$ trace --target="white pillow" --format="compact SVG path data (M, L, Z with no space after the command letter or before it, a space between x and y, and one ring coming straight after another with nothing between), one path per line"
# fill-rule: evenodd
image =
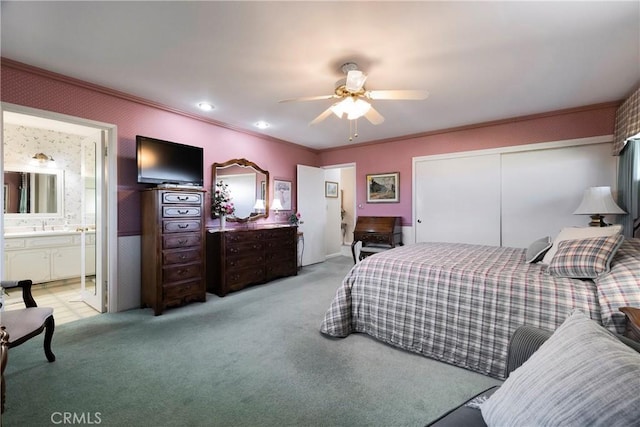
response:
M566 240L578 240L596 237L606 237L621 233L622 231L622 225L611 225L613 226L601 227L567 227L563 228L554 240L551 249L548 250L544 256L542 263L548 265L557 251L559 242Z

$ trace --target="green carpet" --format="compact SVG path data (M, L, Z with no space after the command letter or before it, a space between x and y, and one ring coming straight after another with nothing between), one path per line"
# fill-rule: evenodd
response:
M279 280L231 294L223 298L208 294L208 301L165 311L161 316L153 316L150 309L103 315L58 326L54 335L53 348L57 362L47 363L42 348L42 338L38 337L10 351L6 375L7 387L6 410L2 420L4 426L36 426L61 425L64 415L76 425L127 426L421 426L473 395L500 381L388 346L362 334L354 334L344 339L331 339L319 334L319 326L337 288L352 264L351 258L339 257L320 264L304 267L298 276Z

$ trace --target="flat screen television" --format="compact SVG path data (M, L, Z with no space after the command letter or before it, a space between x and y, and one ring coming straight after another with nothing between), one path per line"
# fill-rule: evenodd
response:
M136 135L136 153L138 174L137 183L154 184L161 184L203 187L203 148L192 146Z

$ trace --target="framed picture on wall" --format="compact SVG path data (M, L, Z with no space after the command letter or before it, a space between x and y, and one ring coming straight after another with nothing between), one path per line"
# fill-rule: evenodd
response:
M369 174L366 175L367 203L395 203L399 202L399 172L395 172L393 173Z
M325 197L330 198L337 198L338 196L338 183L336 182L325 181Z
M291 197L292 185L291 181L280 180L278 179L274 179L274 199L279 199L282 206L282 210L291 210Z

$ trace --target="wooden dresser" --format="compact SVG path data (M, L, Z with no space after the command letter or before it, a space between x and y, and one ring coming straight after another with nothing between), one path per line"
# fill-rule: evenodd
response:
M142 191L142 236L141 259L142 267L141 288L142 306L153 308L155 316L161 314L166 307L181 305L193 301L206 301L205 274L204 256L205 252L204 225L204 190L188 189L150 189Z
M402 238L401 221L401 217L365 216L359 216L354 229L354 238L351 246L354 263L357 262L355 248L357 242L362 242L359 258L361 260L368 256L381 251L390 249L394 247L403 245Z
M279 277L297 275L297 226L277 226L251 229L208 230L206 235L207 271L207 290L219 296L224 296L230 292L239 290L251 285L264 283Z

